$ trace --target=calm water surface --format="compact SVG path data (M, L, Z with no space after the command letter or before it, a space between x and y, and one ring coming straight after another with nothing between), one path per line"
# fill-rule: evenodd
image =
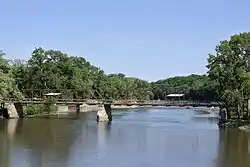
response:
M91 113L81 114L78 119L37 119L0 121L0 167L105 167L208 167L250 167L250 134L235 130L219 131L216 124L218 120L187 109L133 109L113 112L114 118L112 124L101 123L97 123L95 113Z

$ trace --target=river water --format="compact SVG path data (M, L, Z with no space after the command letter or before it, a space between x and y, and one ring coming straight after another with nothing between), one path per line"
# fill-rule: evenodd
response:
M219 130L216 125L217 119L190 109L180 109L176 108L166 109L152 108L150 109L136 109L113 111L114 118L112 124L102 123L96 123L96 113L88 113L80 114L77 119L73 117L66 119L46 119L4 120L0 119L0 167L106 167L210 167L250 167L250 134L236 130Z

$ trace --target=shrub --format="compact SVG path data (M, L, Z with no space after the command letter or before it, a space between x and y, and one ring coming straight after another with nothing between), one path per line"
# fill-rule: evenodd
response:
M37 115L48 115L53 113L56 112L56 106L54 104L50 103L48 104L29 104L26 106L25 113L26 116Z

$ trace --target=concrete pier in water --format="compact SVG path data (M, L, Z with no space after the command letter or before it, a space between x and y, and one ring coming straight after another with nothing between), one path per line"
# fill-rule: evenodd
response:
M104 104L104 106L100 108L97 112L97 122L111 122L112 120L112 116L111 105L109 104Z
M73 104L54 104L58 107L57 108L56 114L65 114L74 113L78 114L81 112L90 112L92 111L97 112L97 121L108 122L112 121L112 117L111 106L110 104L106 104L97 106L91 106L84 104L77 103ZM4 111L6 110L2 116L6 118L23 118L24 116L24 106L27 104L21 103L4 103L6 104L2 104L2 108Z

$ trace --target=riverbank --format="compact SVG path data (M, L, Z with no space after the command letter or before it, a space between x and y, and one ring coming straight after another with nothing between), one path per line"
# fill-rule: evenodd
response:
M250 124L248 125L241 126L240 125L239 130L247 132L250 132Z
M246 132L250 132L250 120L229 120L226 122L218 125L220 129L221 128L236 128L242 131Z

